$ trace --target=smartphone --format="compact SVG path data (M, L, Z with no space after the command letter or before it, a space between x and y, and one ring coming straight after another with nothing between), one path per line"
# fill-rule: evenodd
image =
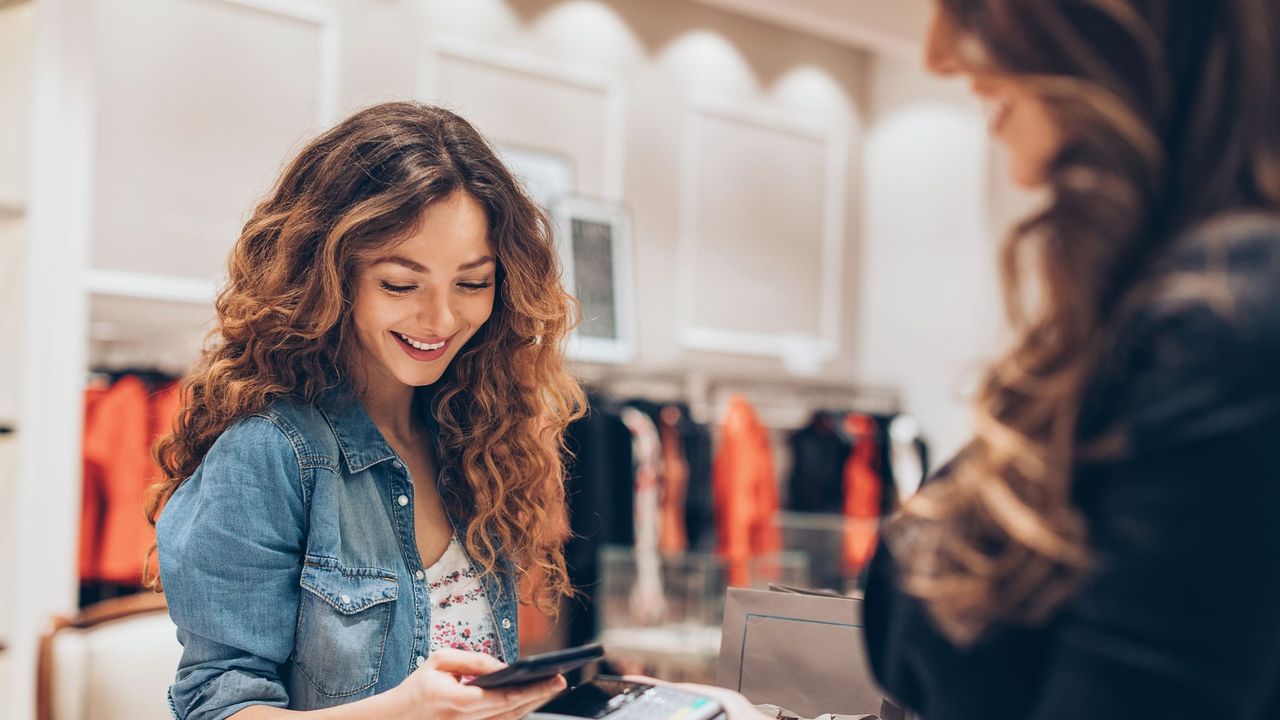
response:
M531 683L550 678L562 673L576 669L603 656L604 648L599 644L590 644L577 647L519 659L513 664L499 671L471 679L468 684L486 689L507 687Z

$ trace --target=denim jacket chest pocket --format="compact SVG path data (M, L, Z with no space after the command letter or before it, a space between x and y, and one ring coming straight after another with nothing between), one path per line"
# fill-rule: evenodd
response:
M382 569L343 567L334 559L306 556L300 582L303 591L300 598L295 643L294 663L320 693L333 698L361 693L375 685L379 679L398 589L396 574Z

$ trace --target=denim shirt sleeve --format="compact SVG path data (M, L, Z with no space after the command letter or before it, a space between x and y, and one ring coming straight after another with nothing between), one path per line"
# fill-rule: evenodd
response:
M220 720L252 705L288 706L289 698L279 670L293 652L305 538L303 475L292 441L270 420L256 415L237 422L217 440L194 475L182 484L166 505L157 526L160 575L183 650L169 702L177 720Z

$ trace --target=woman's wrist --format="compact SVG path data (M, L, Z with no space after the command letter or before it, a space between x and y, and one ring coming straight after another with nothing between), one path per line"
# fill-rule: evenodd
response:
M369 717L409 717L413 709L422 705L420 699L414 697L415 688L409 683L402 684L370 698L371 704Z

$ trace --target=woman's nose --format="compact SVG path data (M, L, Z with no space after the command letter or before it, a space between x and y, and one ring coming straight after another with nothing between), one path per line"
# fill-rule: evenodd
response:
M427 295L419 309L417 319L423 329L442 336L451 335L454 331L456 314L451 306L446 293L436 293Z

